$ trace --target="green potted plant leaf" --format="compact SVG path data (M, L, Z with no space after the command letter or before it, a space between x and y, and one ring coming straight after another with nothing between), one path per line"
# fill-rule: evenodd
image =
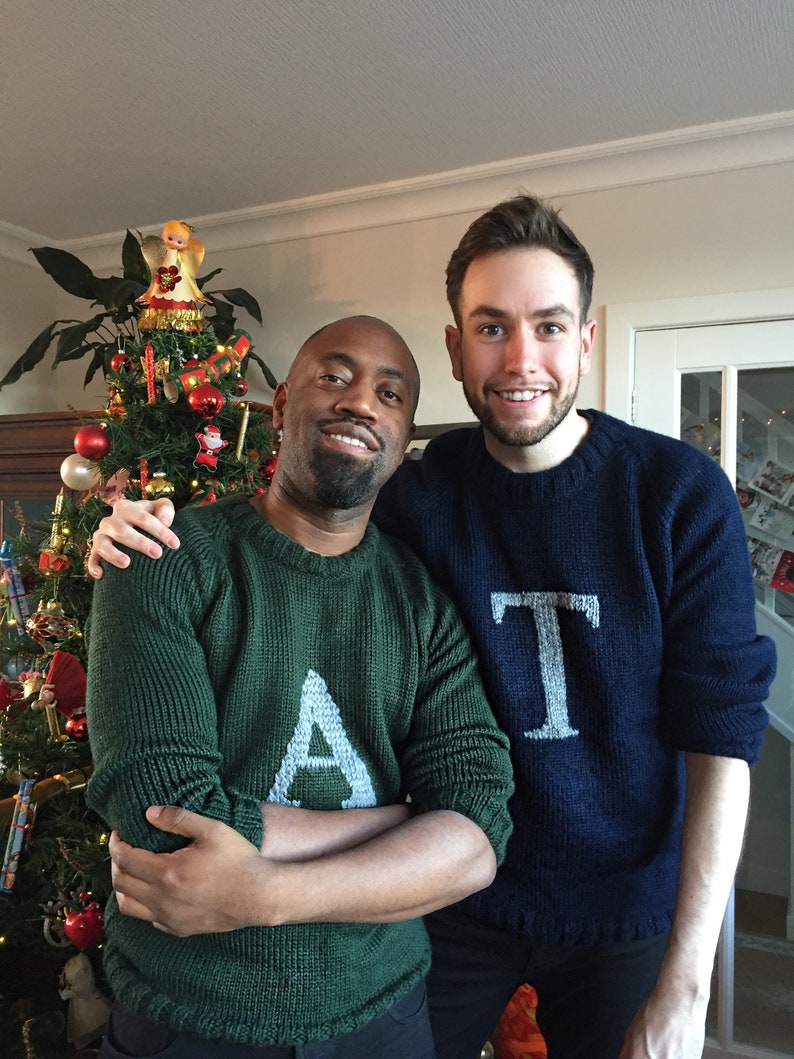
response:
M63 362L89 358L83 386L88 385L98 371L108 374L111 358L126 341L139 348L142 340L137 324L141 308L135 301L145 293L152 274L142 253L140 234L128 230L123 243L121 256L122 276L97 277L88 266L71 253L55 247L32 248L32 252L45 272L69 294L89 301L96 312L87 320L55 320L41 331L0 381L0 389L11 384L36 367L54 346L55 352L52 368ZM204 290L205 285L223 270L217 269L197 279L197 285L209 302L206 317L218 341L224 344L237 328L235 307L242 308L258 323L262 323L261 310L255 298L243 288ZM246 360L258 363L269 386L275 389L277 381L265 362L251 350Z

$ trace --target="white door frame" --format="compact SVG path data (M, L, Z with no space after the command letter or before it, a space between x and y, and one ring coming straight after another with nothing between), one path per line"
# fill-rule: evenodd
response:
M634 418L635 339L637 331L794 318L794 287L784 288L609 305L605 307L605 328L604 411L631 423ZM781 1054L734 1044L732 1036L733 978L733 902L731 898L723 925L719 974L718 1041L708 1040L703 1057L752 1057L756 1059ZM794 772L794 751L791 765Z
M642 330L794 318L794 287L777 289L608 305L605 309L604 411L628 422L632 422L632 400L634 380L634 353L636 331Z

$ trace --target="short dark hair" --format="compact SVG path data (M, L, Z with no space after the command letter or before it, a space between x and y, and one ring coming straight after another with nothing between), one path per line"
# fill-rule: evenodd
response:
M496 205L472 223L451 256L446 271L447 298L457 325L461 326L460 309L460 295L465 275L471 262L477 258L508 249L540 247L548 249L559 255L572 267L579 285L580 315L581 322L585 321L591 303L594 269L590 256L569 227L559 218L559 211L537 198L527 195L520 195Z

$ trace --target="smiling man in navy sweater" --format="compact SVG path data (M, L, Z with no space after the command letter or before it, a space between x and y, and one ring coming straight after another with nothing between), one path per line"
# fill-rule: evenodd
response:
M428 992L437 1051L442 1059L475 1059L514 990L529 981L539 992L538 1019L551 1059L700 1059L719 927L741 849L748 803L749 765L756 761L767 717L763 706L775 669L774 647L756 633L750 565L741 515L729 480L713 461L681 442L632 427L597 411L579 412L575 402L579 380L589 369L596 322L588 319L594 269L587 251L553 208L528 195L499 204L472 223L447 265L447 295L454 318L446 336L453 372L482 426L441 435L427 446L423 460L406 462L382 491L372 517L380 527L407 541L458 605L476 645L490 701L512 744L517 792L510 805L515 827L504 864L490 888L425 918L434 948ZM146 506L124 505L104 526L108 533L156 555L160 547L135 536L133 522L172 547L176 540ZM98 537L99 553L117 562L108 536ZM163 503L153 510L170 521L173 512Z

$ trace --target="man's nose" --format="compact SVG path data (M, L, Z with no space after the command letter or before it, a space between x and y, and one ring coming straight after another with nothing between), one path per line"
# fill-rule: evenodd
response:
M507 372L518 375L525 374L535 371L538 367L538 352L537 343L531 330L527 328L517 328L510 336L504 348L504 367Z
M354 415L359 418L373 419L376 414L376 396L371 386L363 381L350 383L339 395L336 405L336 411Z

